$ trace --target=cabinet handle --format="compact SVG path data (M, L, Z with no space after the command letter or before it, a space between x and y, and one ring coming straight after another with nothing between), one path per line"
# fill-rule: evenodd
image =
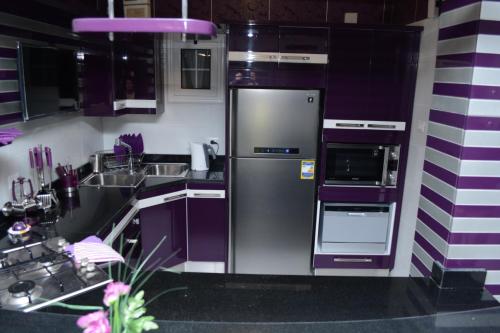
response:
M179 195L171 197L166 198L162 201L166 202L164 203L174 201L179 199L186 198L186 194L182 194L180 195Z
M366 213L360 213L362 212L357 213L353 212L350 212L346 214L349 216L360 216L364 217L367 216Z
M336 123L336 126L339 127L362 128L364 127L364 124L360 123Z
M200 198L221 198L221 195L219 194L215 194L199 193L193 193L193 197Z
M371 263L373 260L370 258L334 258L334 262L349 263Z
M286 60L298 60L307 61L311 60L311 57L307 56L281 56L281 59Z
M386 124L367 124L367 127L370 128L376 128L391 129L395 129L396 127L396 125Z

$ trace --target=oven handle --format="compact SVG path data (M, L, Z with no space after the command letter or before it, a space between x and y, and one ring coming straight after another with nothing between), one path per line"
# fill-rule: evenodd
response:
M351 263L371 263L373 260L370 258L334 258L334 262Z
M383 170L382 175L381 186L383 187L387 185L387 172L389 160L390 147L389 146L385 146L384 149L384 153Z
M347 215L350 216L363 216L363 217L367 216L367 214L362 212L348 212Z

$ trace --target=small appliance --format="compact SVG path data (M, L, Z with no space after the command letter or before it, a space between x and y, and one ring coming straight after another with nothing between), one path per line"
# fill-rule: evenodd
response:
M214 160L216 157L215 151L213 149L210 145L202 143L190 143L191 157L191 170L198 171L205 171L209 169L209 153Z
M327 143L325 182L326 185L344 185L355 186L359 185L370 186L395 187L397 184L397 178L400 150L400 145L359 144Z

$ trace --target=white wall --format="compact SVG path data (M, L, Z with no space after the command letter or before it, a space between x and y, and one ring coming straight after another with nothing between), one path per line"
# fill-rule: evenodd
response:
M167 154L190 154L189 142L210 142L209 138L218 138L219 148L218 155L223 155L225 151L225 107L224 98L219 102L169 102L168 92L174 89L174 86L170 86L168 68L175 68L174 64L168 63L171 59L166 51L168 47L180 48L179 44L168 44L166 38L163 43L162 63L163 69L163 78L165 86L164 94L165 112L160 115L127 115L116 118L103 118L104 144L105 149L112 149L115 140L120 134L129 133L142 133L146 153ZM221 90L225 89L225 74L216 78L217 89ZM220 59L215 62L219 65L213 66L214 70L220 68L223 72L223 58L220 54ZM224 38L219 35L217 44L219 49L223 49ZM210 43L205 45L204 47L215 47Z
M51 147L53 155L53 163L69 163L76 167L87 162L90 154L98 150L102 150L102 126L100 118L88 118L80 116L69 115L67 116L49 117L24 123L20 123L1 126L7 128L14 127L19 129L25 133L10 145L0 148L0 204L11 200L10 190L12 180L20 176L31 178L29 164L28 149L38 144Z
M224 154L225 140L225 108L224 103L166 103L164 113L160 115L127 115L116 118L103 118L103 125L104 135L103 139L105 150L113 147L115 138L124 133L142 133L146 153L169 154L190 154L189 147L189 142L208 142L208 138L219 138L219 155Z
M408 276L410 271L411 258L413 245L417 213L420 195L420 191L425 151L428 119L431 106L437 46L438 28L438 18L432 18L411 24L425 27L422 33L416 86L410 142L403 198L403 203L400 221L395 267L391 272L391 276Z

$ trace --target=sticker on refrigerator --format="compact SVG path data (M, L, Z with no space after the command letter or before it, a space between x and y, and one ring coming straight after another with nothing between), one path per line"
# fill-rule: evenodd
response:
M314 179L315 171L315 161L313 160L302 160L301 163L301 174L300 179L306 180L310 179L310 180Z

